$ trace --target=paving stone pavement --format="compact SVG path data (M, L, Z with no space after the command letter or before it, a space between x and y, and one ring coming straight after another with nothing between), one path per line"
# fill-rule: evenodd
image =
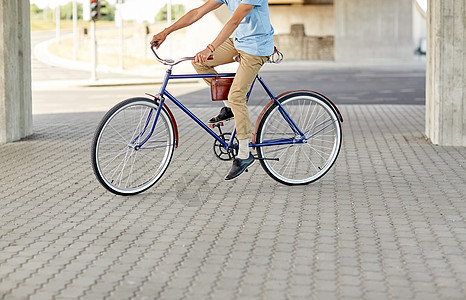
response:
M466 299L466 148L434 146L424 139L424 105L341 105L344 134L342 150L335 166L324 178L308 186L289 187L273 181L257 164L234 182L224 182L223 177L231 164L214 159L211 149L213 140L174 109L180 128L180 145L167 172L159 183L145 193L131 197L115 196L101 187L93 175L90 160L90 144L94 130L104 112L34 115L35 134L25 140L0 146L0 299ZM193 110L205 120L216 113L218 109L198 107ZM251 107L252 115L257 115L261 107Z

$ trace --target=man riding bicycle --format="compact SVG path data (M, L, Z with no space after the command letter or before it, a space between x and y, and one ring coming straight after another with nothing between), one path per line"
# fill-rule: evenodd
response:
M208 0L205 4L190 11L172 25L152 37L151 45L159 47L170 33L188 26L194 23L210 12L226 4L230 12L231 17L221 30L217 37L203 50L196 54L193 65L198 73L203 74L216 73L214 67L233 62L233 58L239 54L239 65L228 96L228 100L217 116L209 120L209 123L217 123L234 117L239 146L238 154L224 180L231 180L242 174L248 167L254 163L254 157L249 151L249 146L252 136L251 123L247 106L247 95L256 75L262 66L274 52L273 35L274 31L269 18L268 0ZM211 54L215 55L212 60L206 60ZM204 79L210 85L212 79Z

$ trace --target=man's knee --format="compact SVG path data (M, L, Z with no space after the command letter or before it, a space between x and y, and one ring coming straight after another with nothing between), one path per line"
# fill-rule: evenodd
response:
M192 66L193 66L195 70L202 70L203 68L203 63L199 63L199 62L192 61Z
M247 96L248 90L247 86L245 87L233 84L229 92L228 97L228 101L233 104L240 105L246 105Z

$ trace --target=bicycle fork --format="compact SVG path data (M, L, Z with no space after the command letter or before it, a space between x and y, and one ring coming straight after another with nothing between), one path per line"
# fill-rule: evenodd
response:
M149 140L152 135L154 131L161 112L163 106L164 100L162 96L161 99L158 103L158 107L156 112L155 115L153 123L149 133L147 135L142 142L141 142L134 146L134 149L137 151ZM154 112L154 109L150 109L150 110L144 124L143 128L139 134L135 137L131 143L131 145L132 145L136 144L139 139L144 136L151 122L152 116Z
M164 80L159 93L157 96L146 94L153 97L158 106L151 130L144 140L134 147L138 151L151 137L154 131L162 109L164 105L165 100L163 94L168 83L169 78L172 72L173 65L166 72ZM132 144L135 144L137 140L143 136L147 130L151 120L154 111L152 108L146 119L146 122L142 130L132 142Z

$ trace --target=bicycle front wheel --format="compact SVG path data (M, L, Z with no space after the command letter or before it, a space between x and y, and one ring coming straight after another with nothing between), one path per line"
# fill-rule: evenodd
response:
M290 124L284 117L277 103L272 104L265 112L259 121L256 133L256 143L267 143L272 145L257 147L257 152L262 166L269 175L279 182L289 185L295 185L308 184L317 180L327 173L336 160L341 147L342 137L341 123L338 114L327 99L316 93L308 91L301 91L288 94L278 99L284 109L304 135L304 139L292 130Z
M94 173L101 184L110 191L119 195L133 195L145 191L156 183L162 176L168 167L172 157L175 145L174 127L166 110L163 107L154 126L158 104L146 98L132 98L119 103L108 112L97 127L92 144L92 162Z

